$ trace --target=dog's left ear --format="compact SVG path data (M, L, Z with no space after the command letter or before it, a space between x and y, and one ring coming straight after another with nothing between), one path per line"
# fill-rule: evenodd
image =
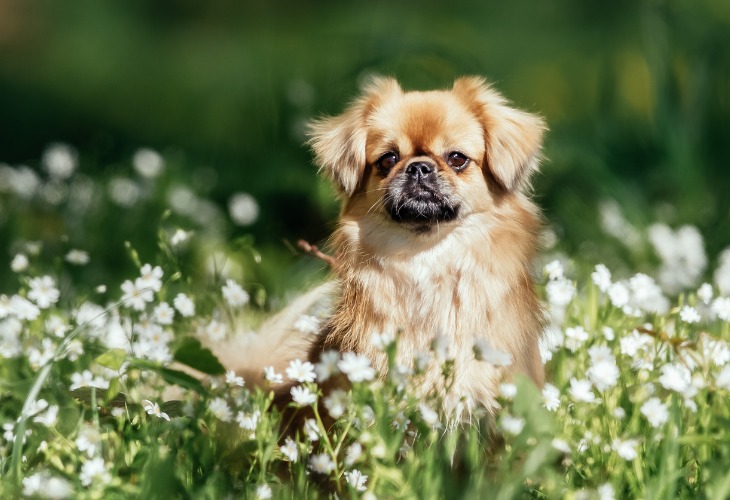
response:
M547 128L543 120L538 116L510 107L507 101L483 79L478 77L464 77L455 81L452 92L463 100L481 122L484 130L486 151L484 165L501 186L508 191L517 190L526 184L531 174L537 170L538 166L543 135Z
M374 77L366 86L361 96L351 103L341 115L325 117L313 121L308 124L307 133L310 138L309 142L315 155L315 161L319 166L322 173L333 182L341 194L349 196L355 192L361 180L365 166L367 134L366 122L369 114L378 103L395 94L400 94L401 90L396 80L388 77Z

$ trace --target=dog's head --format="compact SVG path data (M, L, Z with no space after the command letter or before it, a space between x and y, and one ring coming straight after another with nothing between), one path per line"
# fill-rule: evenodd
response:
M423 233L438 225L452 223L474 213L488 210L498 197L521 191L536 168L545 124L539 117L513 108L480 77L459 78L449 91L404 92L393 78L376 78L342 115L323 118L310 124L309 133L316 160L324 174L332 180L346 201L344 211L349 215L381 217L410 232Z

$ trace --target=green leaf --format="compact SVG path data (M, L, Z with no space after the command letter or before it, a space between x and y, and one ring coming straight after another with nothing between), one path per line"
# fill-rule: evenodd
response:
M103 389L95 388L97 403L100 401L104 401L108 407L124 407L126 404L126 396L124 393L118 392L118 387L113 387L111 383L109 390ZM84 386L70 392L74 398L88 405L91 405L91 392L92 388Z
M107 405L113 406L112 402L114 402L119 394L120 385L118 377L114 377L110 382L109 386L104 397L104 400Z
M175 360L199 371L211 375L221 375L225 373L225 368L210 350L202 346L199 340L189 336L176 350L174 356Z
M175 384L187 389L193 390L201 394L206 392L199 380L192 376L184 372L164 367L154 363L145 360L135 359L130 362L131 365L142 370L153 371L157 373L168 383Z
M171 417L176 417L185 416L182 410L183 406L182 402L178 400L170 400L172 401L167 401L160 404L160 408L162 412L167 413Z
M128 355L127 351L123 349L112 349L98 356L95 360L98 364L115 371L118 371L126 360Z

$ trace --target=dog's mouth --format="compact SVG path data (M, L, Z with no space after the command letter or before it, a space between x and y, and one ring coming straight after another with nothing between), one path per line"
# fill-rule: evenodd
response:
M454 220L458 216L459 206L450 202L447 197L436 191L422 186L413 189L403 190L395 196L388 197L385 207L393 220L400 223L413 224L420 230L427 230L433 225Z

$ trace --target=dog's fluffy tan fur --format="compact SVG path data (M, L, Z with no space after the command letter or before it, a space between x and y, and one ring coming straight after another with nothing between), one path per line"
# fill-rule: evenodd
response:
M543 368L537 348L543 314L530 277L540 223L539 211L525 193L531 173L536 170L545 126L541 118L513 108L481 78L459 78L448 91L404 92L393 78L376 78L342 115L315 120L310 127L310 143L323 174L334 182L343 200L341 216L332 240L339 288L333 312L322 334L306 353L289 350L274 355L281 358L308 357L314 361L323 350L352 351L367 355L381 376L387 369L386 356L372 344L375 333L398 333L397 362L410 367L417 353L427 351L434 336L445 337L454 360L454 378L445 403L453 409L462 401L494 408L499 382L514 371L529 375L538 385L543 383ZM473 348L476 339L485 339L494 349L511 354L513 363L508 369L475 359ZM422 391L440 390L441 370L434 364L426 372ZM454 160L451 155L457 153L468 160L464 167ZM382 163L385 154L393 161Z

